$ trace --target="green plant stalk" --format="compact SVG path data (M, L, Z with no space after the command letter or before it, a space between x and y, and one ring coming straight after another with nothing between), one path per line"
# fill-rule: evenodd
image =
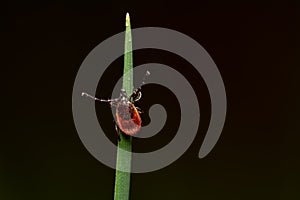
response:
M114 200L129 200L130 182L131 158L131 153L125 154L121 149L131 152L132 148L132 137L124 136L119 130L120 140L118 143L117 152L117 161L116 163L117 167L115 181L115 187ZM125 43L124 63L123 80L123 88L126 92L128 96L132 94L133 90L133 74L132 47L132 43L131 28L129 15L127 12L126 16L126 20ZM125 169L124 171L129 171L127 172L119 171L120 168Z

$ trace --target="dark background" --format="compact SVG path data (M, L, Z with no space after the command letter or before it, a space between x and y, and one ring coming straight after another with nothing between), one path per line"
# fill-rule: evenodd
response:
M299 60L296 60L299 55L299 4L291 1L272 1L268 2L252 1L210 1L206 0L193 2L157 1L114 2L108 1L77 2L71 1L45 3L25 1L4 3L1 7L1 47L2 51L1 68L1 80L3 88L1 96L1 120L2 124L0 151L0 200L46 199L113 199L114 171L94 159L83 146L78 136L73 123L71 105L72 86L81 63L93 48L107 38L123 30L126 11L130 13L133 28L148 26L155 26L174 29L190 36L201 44L213 58L221 73L226 87L228 102L228 111L225 126L220 139L211 153L201 161L197 156L210 118L210 103L205 85L200 76L194 74L190 65L177 56L166 52L147 50L134 52L134 64L157 62L170 65L185 75L190 81L198 95L202 118L198 135L189 149L182 157L168 167L155 172L132 175L131 199L203 199L207 200L230 199L299 199L299 128ZM169 115L169 121L161 132L152 139L134 140L134 150L139 152L157 149L168 143L176 133L176 127L172 126L178 119ZM176 113L177 104L169 89L148 84L144 89L144 98L140 106L146 109L153 103L161 102L169 105L169 109ZM122 74L122 57L109 67L99 84L98 96L108 98L113 84ZM96 105L97 109L105 109L108 114L104 117L99 115L99 121L105 127L106 133L114 142L116 138L109 110L106 105ZM146 112L143 117L145 125L150 122ZM158 99L157 91L162 92Z

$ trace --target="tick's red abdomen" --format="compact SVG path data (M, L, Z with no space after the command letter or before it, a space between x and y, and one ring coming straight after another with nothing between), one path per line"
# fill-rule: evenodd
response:
M124 134L129 135L131 136L136 134L140 129L141 125L141 119L139 113L136 108L132 103L127 104L119 103L116 108L116 116L117 124Z

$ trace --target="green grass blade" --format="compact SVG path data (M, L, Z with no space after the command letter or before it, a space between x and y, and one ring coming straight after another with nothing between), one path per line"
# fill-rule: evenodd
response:
M116 169L115 187L114 200L129 200L130 182L131 156L131 153L124 153L121 149L131 152L132 146L132 137L125 137L120 131L120 142L118 142L117 157L117 169L124 169L129 172L123 172ZM128 96L132 94L133 90L133 76L132 45L132 41L130 21L129 15L127 12L126 16L126 20L125 43L124 61L123 82L123 88L126 92Z

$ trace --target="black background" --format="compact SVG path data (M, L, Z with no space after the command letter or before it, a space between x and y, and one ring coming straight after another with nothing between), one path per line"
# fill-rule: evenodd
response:
M191 82L198 95L202 119L199 132L192 145L182 157L168 167L155 172L132 175L131 192L131 199L237 199L299 199L299 150L297 146L299 138L299 84L298 80L299 72L299 22L299 4L291 1L240 1L204 1L192 2L184 1L137 1L133 2L119 1L92 1L88 2L62 1L47 3L25 1L18 3L14 1L2 5L1 42L2 55L1 70L1 80L3 88L1 96L2 108L2 124L0 152L0 199L6 200L39 199L113 199L114 171L100 163L90 155L80 141L73 123L71 105L72 87L78 70L83 60L92 49L108 37L124 30L125 13L130 12L132 28L151 26L170 28L188 35L200 43L212 57L220 70L226 87L228 102L228 111L225 126L220 139L211 153L201 161L197 156L210 118L210 103L205 85L200 76L195 75L187 62L167 52L148 50L134 52L134 64L157 62L170 65L184 74ZM141 107L146 110L153 103L163 103L168 104L170 112L167 125L155 138L134 141L134 149L141 152L157 149L168 143L176 133L176 114L177 102L166 88L148 85L144 89ZM122 57L109 67L99 84L97 96L108 98L113 84L122 74ZM116 139L111 117L98 114L100 123L112 141ZM104 109L110 115L109 108L105 105L96 105L97 110ZM143 117L145 125L150 122L146 112Z

